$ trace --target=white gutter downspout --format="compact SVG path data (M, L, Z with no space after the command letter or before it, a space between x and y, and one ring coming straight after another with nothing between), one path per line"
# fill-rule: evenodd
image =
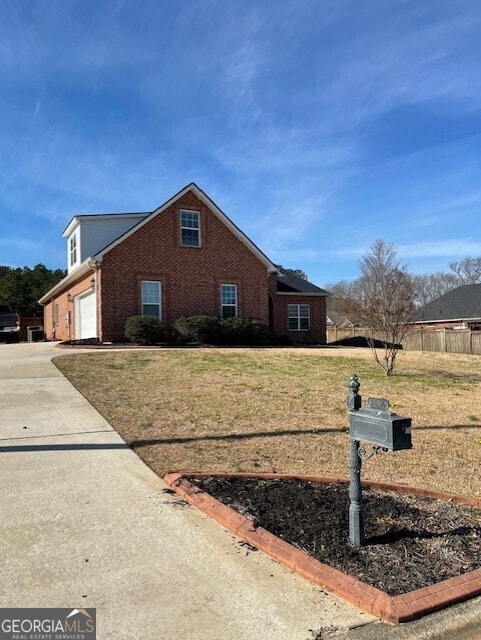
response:
M97 338L100 343L99 318L99 287L98 272L100 261L92 259L88 263L89 267L94 270L94 275L93 277L95 281L94 289L95 293L95 303L96 325Z

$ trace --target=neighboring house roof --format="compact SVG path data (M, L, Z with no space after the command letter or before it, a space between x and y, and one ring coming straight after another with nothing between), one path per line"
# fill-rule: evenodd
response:
M477 320L481 319L481 284L476 284L472 285L464 285L457 288L432 301L417 311L415 323L440 322L467 320Z
M346 317L339 313L335 311L330 311L327 313L326 320L327 326L334 326L338 328L351 328L355 326L353 322Z
M285 273L281 270L278 274L277 279L277 293L296 294L307 294L324 296L328 296L330 294L323 289L300 277Z

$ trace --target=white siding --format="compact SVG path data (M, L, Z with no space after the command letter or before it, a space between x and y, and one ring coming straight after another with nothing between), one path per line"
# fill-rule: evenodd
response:
M67 238L67 257L68 273L73 271L88 258L92 257L147 217L150 213L138 213L134 214L90 215L74 217L63 236ZM73 266L70 262L70 240L75 234L77 238L77 260Z
M72 232L67 239L67 257L68 273L69 273L76 269L81 263L80 257L81 253L80 230L78 225ZM73 240L75 240L75 248L74 252L73 252L71 242ZM73 255L75 252L75 261L72 261Z
M142 220L150 214L146 214L101 216L93 217L79 217L80 221L80 232L81 262L94 255Z

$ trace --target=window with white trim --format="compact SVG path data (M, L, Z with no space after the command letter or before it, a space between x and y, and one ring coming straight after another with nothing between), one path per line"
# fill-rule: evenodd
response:
M306 331L310 329L310 305L306 304L288 304L288 327L289 331Z
M77 234L75 233L70 237L69 242L69 263L71 267L74 266L77 262Z
M161 283L158 281L142 281L141 286L141 294L142 316L153 316L161 319L162 316L161 311Z
M237 285L233 284L221 284L221 314L223 318L233 317L237 316L238 304Z
M184 210L180 210L180 237L182 246L199 247L201 246L200 230L200 214L198 211Z

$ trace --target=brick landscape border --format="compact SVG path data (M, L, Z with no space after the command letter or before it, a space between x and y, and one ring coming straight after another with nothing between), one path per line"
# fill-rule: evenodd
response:
M292 474L212 473L185 473L168 473L164 479L167 485L191 504L210 517L241 539L257 548L295 572L353 605L386 621L393 623L407 622L477 596L481 594L481 568L401 595L391 596L381 590L366 584L320 562L305 552L284 541L261 527L255 527L251 519L238 513L192 483L188 480L207 477L300 480L321 483L348 483L345 478L323 476ZM481 509L481 499L474 499L397 484L366 481L363 486L384 490L430 497L464 504Z

